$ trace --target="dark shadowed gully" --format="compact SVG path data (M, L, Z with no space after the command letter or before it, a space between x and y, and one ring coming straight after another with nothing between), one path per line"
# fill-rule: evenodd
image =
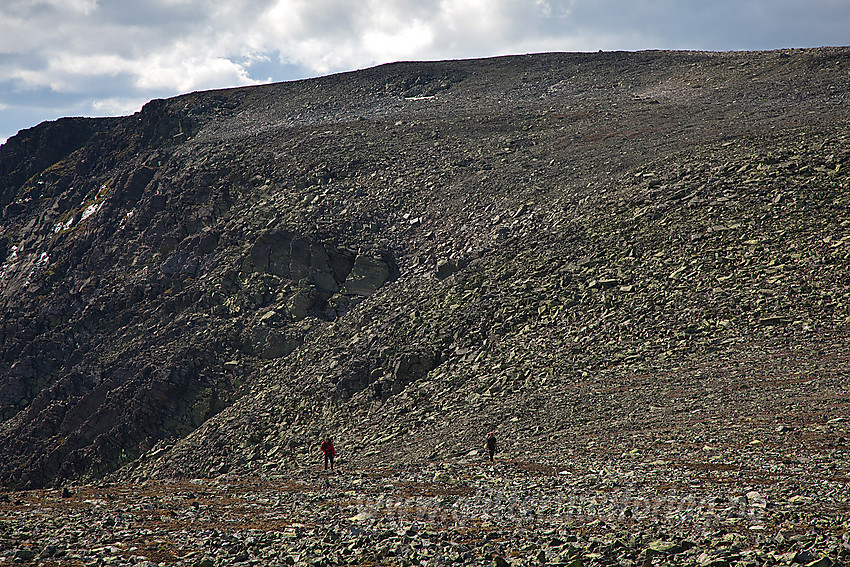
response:
M0 564L85 565L508 565L621 566L842 565L850 555L848 328L850 313L850 47L750 53L655 52L533 55L469 61L401 63L306 81L200 93L151 102L137 115L114 119L66 119L22 131L0 150ZM318 444L329 434L336 448L335 471L324 472ZM492 430L499 440L493 464L485 457L484 436Z

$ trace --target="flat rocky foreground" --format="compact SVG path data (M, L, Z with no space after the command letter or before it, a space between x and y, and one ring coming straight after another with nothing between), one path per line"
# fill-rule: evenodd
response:
M849 556L846 477L815 469L811 475L776 478L771 465L749 462L745 449L741 465L727 464L728 458L693 462L677 447L658 451L649 460L638 454L607 455L590 450L560 463L554 454L529 461L504 455L491 464L477 451L441 462L376 469L351 469L343 458L333 473L310 466L285 474L243 477L225 475L211 479L106 483L59 489L3 493L0 498L0 561L1 565L183 565L210 567L223 565L559 565L575 567L601 565L694 565L720 567L730 565L804 565L820 567L845 564ZM844 421L826 425L843 433Z

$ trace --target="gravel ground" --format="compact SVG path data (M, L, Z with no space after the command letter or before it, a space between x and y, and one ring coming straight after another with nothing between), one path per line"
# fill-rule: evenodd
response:
M751 473L767 473L766 467L744 467L715 459L697 462L675 459L681 451L660 449L651 462L638 452L613 459L571 456L563 466L500 456L491 464L480 453L422 466L353 469L342 459L334 473L311 467L279 475L143 482L139 484L100 484L53 490L6 493L0 501L0 564L77 565L540 565L758 565L795 564L824 566L843 563L850 552L842 521L846 516L846 479L828 475L799 482L772 482Z

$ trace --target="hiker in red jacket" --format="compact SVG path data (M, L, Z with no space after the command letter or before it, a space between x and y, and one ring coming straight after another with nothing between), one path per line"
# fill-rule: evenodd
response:
M335 452L334 446L330 437L329 436L321 443L320 448L324 455L324 469L327 470L328 469L328 465L330 462L330 469L333 470L333 464L334 460Z

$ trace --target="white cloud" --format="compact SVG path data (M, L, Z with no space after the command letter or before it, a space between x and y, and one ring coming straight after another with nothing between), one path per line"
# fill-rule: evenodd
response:
M100 116L124 116L133 114L141 109L143 105L150 100L146 98L127 98L116 97L112 98L97 99L91 102L92 109Z
M83 55L66 53L62 53L51 57L48 68L28 80L35 86L49 85L54 91L73 92L82 92L87 91L86 79L99 76L113 77L125 71L128 67L128 61L119 55L106 53L88 54Z
M225 86L242 86L259 82L250 78L244 66L227 58L179 50L158 53L145 60L134 62L132 69L133 82L140 89L145 91L186 92L197 90L219 88Z
M569 12L572 1L527 0L522 2L485 0L399 0L392 2L373 0L317 0L310 2L303 0L278 0L259 23L260 31L252 37L252 45L257 49L279 52L286 62L295 63L322 73L355 68L401 59L443 59L511 53L516 45L524 45L534 38L551 37L542 31L548 20L564 18Z
M39 2L12 1L0 11L0 54L17 57L19 66L4 76L16 78L31 88L48 87L59 92L81 92L91 77L130 77L129 86L157 95L224 86L248 85L268 79L250 76L251 62L276 60L299 66L317 75L401 59L433 59L471 57L530 51L657 48L720 49L724 37L735 48L742 47L732 34L751 39L773 31L805 24L806 16L792 0L723 0L712 3L684 3L672 0L241 0L226 2L207 0L150 0L137 5L115 0L43 0ZM850 9L833 0L807 2L806 11L820 9L846 19Z
M430 49L433 44L434 36L433 29L423 22L415 21L408 25L391 30L381 29L364 32L361 42L366 53L376 54L393 53L395 58L411 58L425 50Z
M97 0L48 0L44 3L48 4L58 10L71 13L79 13L85 15L89 14L96 9L98 2Z

